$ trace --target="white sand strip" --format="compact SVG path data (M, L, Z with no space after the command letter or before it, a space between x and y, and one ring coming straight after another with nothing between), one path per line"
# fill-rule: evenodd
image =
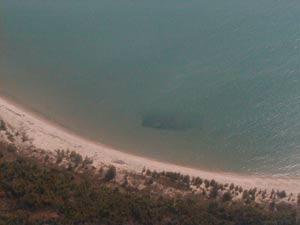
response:
M117 168L132 171L141 172L144 167L151 170L179 172L191 176L198 176L204 179L214 179L221 183L233 183L241 186L244 188L254 188L272 190L272 189L284 190L297 194L300 192L300 178L295 178L289 177L285 178L265 177L252 176L221 172L213 172L194 169L153 160L125 153L112 148L81 137L65 129L58 125L22 108L11 101L3 97L0 97L0 117L10 126L15 130L26 132L29 138L33 138L33 144L35 147L50 151L54 151L58 149L65 149L74 150L84 156L88 156L93 158L95 166L102 164L114 164Z

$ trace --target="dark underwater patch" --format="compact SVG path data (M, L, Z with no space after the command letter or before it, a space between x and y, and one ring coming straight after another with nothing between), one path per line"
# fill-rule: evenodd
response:
M184 130L191 128L191 123L187 120L183 118L176 116L172 115L154 114L148 114L150 115L145 115L142 119L142 126L144 127L156 129L165 130L173 130L177 131Z

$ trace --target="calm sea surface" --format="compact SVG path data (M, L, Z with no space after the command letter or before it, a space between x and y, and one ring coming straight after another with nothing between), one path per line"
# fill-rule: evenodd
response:
M194 167L248 173L283 175L300 175L300 0L290 0L127 0L2 0L0 4L0 91L12 96L29 107L84 136L116 147L135 154Z

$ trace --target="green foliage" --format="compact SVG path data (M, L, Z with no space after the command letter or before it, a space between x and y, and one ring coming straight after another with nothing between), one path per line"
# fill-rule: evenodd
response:
M164 175L174 181L176 181L180 179L181 175L180 173L172 172L166 172L162 174L164 174Z
M216 182L213 178L210 182L210 186L212 186L212 187L216 185Z
M24 142L29 141L29 137L25 134L27 133L23 133L22 136L22 142Z
M210 186L210 182L206 179L204 181L206 189L207 188Z
M269 207L271 211L275 211L276 207L276 205L275 201L272 201L269 205Z
M287 195L285 191L278 191L277 193L278 197L282 199L283 198L287 197Z
M92 164L93 163L93 159L89 157L86 156L82 163L85 165Z
M231 201L232 198L230 192L225 192L222 197L222 201L225 202Z
M256 196L257 188L252 188L254 189L249 189L248 192L248 194L251 200L254 201Z
M239 190L239 192L242 193L243 191L243 189L240 185Z
M221 202L217 199L211 200L201 195L195 195L179 196L172 198L166 196L153 194L149 191L140 191L103 182L99 182L98 175L89 173L81 174L69 171L56 165L44 164L35 160L19 156L14 159L5 158L7 154L4 150L0 165L0 186L5 196L0 198L0 202L9 202L9 207L6 211L0 210L0 224L11 225L39 225L43 224L60 225L94 225L98 224L105 225L192 225L289 225L297 225L295 209L284 205L273 205L267 210L251 204L247 206L242 203L230 204L230 192L224 194ZM108 180L114 179L116 172L115 167L110 167L109 172ZM219 185L215 182L211 188L218 191ZM180 180L185 178L180 176ZM12 154L8 153L10 158Z
M231 189L229 190L233 190L235 186L234 185L232 182L229 188Z
M75 163L76 166L80 164L83 160L82 156L74 151L73 150L70 154L70 158L71 162Z
M6 131L7 129L5 122L2 120L0 120L0 131Z
M236 193L237 192L239 191L239 187L237 186L236 185L234 189Z
M6 135L8 139L10 142L14 142L15 140L14 136L8 131L6 131Z
M15 153L17 151L17 147L13 144L8 144L7 149L7 151L11 153Z
M197 178L194 178L192 183L194 184L192 185L196 185L198 188L203 182L203 181L200 177L195 177Z
M209 196L211 199L215 199L218 195L219 185L215 182L214 182L209 194Z
M56 163L58 164L62 162L65 157L65 151L63 150L56 150Z
M12 162L3 162L1 165L1 185L7 197L15 198L19 208L26 209L33 209L56 208L62 206L64 199L68 197L72 192L72 188L71 175L63 171L45 168L39 168L38 164L29 160L20 157Z
M187 174L185 177L184 175L182 180L184 184L189 186L190 184L190 178Z
M107 171L105 175L104 180L105 182L109 182L110 181L116 177L116 167L114 166L110 166Z

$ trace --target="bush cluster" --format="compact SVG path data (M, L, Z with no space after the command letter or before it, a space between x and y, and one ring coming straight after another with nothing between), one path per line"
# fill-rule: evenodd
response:
M8 225L12 224L21 225L25 224L78 225L94 225L98 224L109 225L177 225L181 224L192 225L265 225L279 224L286 225L296 225L296 214L293 208L286 206L276 206L276 213L254 205L247 205L240 203L231 204L229 193L225 193L221 202L214 199L205 199L201 196L194 194L187 196L168 197L161 195L152 194L151 191L139 191L109 185L105 182L100 182L92 173L80 174L60 167L56 164L52 165L42 163L30 158L19 156L14 152L3 151L4 145L0 145L0 152L2 156L0 164L0 187L3 194L0 195L0 202L5 202L8 208L0 211L0 224ZM110 167L106 181L113 179L116 175L115 167ZM216 181L208 182L213 188L218 186ZM178 176L183 180L190 182L188 178ZM193 181L197 184L203 183L198 179ZM172 178L176 179L177 175L169 174ZM80 158L74 155L76 161ZM43 212L43 216L36 216ZM253 189L249 195L253 195Z

